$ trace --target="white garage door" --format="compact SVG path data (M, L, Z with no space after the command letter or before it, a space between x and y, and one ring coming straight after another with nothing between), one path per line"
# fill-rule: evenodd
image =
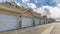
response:
M41 19L41 24L44 24L45 21L43 20L45 19Z
M33 26L33 22L32 18L26 17L22 17L22 27L26 27Z
M35 25L39 25L40 23L40 19L36 18L34 19L35 21Z
M0 14L0 31L4 31L14 29L18 28L18 17L16 16L10 15Z

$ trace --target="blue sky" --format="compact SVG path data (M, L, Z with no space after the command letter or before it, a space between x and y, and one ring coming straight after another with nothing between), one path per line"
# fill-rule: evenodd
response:
M46 5L54 7L55 5L56 7L56 3L51 0L33 0L29 0L29 2L27 1L28 2L24 2L21 0L16 0L17 2L26 7L28 7L27 3L34 3L37 7L37 8L42 6L46 6ZM38 2L36 3L35 1L36 1Z

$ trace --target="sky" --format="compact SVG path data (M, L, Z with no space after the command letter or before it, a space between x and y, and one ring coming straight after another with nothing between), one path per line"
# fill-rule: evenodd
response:
M47 15L50 19L50 17L55 18L60 18L60 0L17 0L17 2L18 2L25 7L31 7L35 12L40 13L43 15ZM47 8L47 11L43 9ZM49 13L49 14L48 15L48 13Z
M52 0L15 0L20 3L22 5L26 7L31 7L32 6L32 9L34 7L34 8L38 8L42 6L45 6L48 5L48 6L51 6L54 7L56 5L55 2L53 2ZM32 5L33 5L33 6Z
M47 15L50 19L50 17L55 18L60 18L60 0L13 0L15 1L26 8L32 8L35 12L40 13L41 13L42 17L44 15ZM6 1L6 0L0 0L1 1ZM7 1L11 1L12 0L8 0ZM45 9L46 9L46 10L45 11Z

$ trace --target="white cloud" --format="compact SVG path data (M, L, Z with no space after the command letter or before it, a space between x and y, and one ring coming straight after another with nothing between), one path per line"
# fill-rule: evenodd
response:
M52 7L48 6L43 6L41 7L36 9L33 11L37 11L37 13L41 13L42 16L46 15L48 15L46 16L50 18L50 14L49 16L45 10L44 11L45 8L50 9Z
M36 11L37 13L41 13L42 16L46 15L45 14L45 10L44 12L43 8L38 8L33 11Z
M60 8L59 7L55 7L50 10L51 12L51 16L54 18L60 18Z
M59 2L60 4L60 0L52 0L58 4Z
M33 3L27 3L28 7L33 9L37 8L35 4Z
M57 4L57 6L60 6L60 4Z
M50 6L43 6L34 10L35 11L38 13L41 13L42 17L44 15L46 15L50 18L50 17L55 18L60 18L60 7L59 9L60 5L59 5L55 7L54 8ZM47 15L46 12L44 9L44 8L48 8L50 12L50 15ZM58 6L59 6L59 7L58 8Z
M30 2L30 0L22 0L22 2L27 3L25 2Z
M35 4L36 3L39 1L35 0Z
M15 2L18 6L22 6L17 2L15 0Z
M60 18L60 0L52 0L56 3L56 7L55 7L51 9L52 17Z
M59 5L58 3L56 7L60 9L60 3Z

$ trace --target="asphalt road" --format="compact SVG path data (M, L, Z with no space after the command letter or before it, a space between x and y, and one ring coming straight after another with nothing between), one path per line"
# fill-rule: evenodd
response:
M50 34L60 34L60 22L56 22L56 25L52 30Z
M12 34L39 34L46 30L53 25L55 24L53 23L49 24L46 24L33 27L27 28L25 28L18 30L6 32L3 33Z
M20 29L18 30L11 31L5 32L0 33L1 34L60 34L60 22L56 22L54 23L46 24L33 27Z

